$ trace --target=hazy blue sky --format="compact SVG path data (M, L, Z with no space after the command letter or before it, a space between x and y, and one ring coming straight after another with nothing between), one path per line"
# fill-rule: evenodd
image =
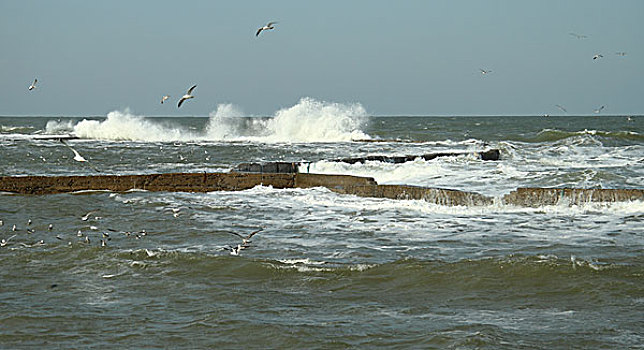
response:
M532 0L483 1L479 0L359 1L265 1L58 1L0 0L0 115L100 115L127 108L138 115L206 115L223 103L235 104L247 115L272 115L278 109L295 105L301 97L340 103L361 103L370 115L517 115L564 114L554 106L563 105L571 115L590 114L601 105L607 105L602 114L644 114L644 0ZM194 83L196 97L177 110L177 99ZM255 37L255 31L267 21L279 21L275 29ZM38 88L31 92L26 89L36 76L39 80ZM165 105L159 103L162 94L173 95ZM570 32L588 36L578 40ZM483 76L478 68L493 71ZM598 52L605 57L591 59Z

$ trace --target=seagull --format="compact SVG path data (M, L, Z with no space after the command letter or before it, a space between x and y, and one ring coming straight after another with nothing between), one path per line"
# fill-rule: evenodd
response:
M603 55L599 54L595 54L593 57L593 60L595 60L599 58L603 58Z
M599 113L606 107L603 104L602 106L594 110L594 113L598 114Z
M68 144L61 138L60 141L62 143L66 146L71 149L74 154L75 155L73 159L79 162L86 162L91 168L97 172L99 172L99 170L94 167L82 156L73 148Z
M226 231L237 236L241 238L242 240L242 247L248 247L250 242L250 238L257 233L263 230L263 228L259 228L261 229L252 232L246 236L244 236L236 232L230 231Z
M164 95L161 100L161 104L163 104L165 100L169 99L170 97L170 95Z
M256 33L256 37L264 30L270 30L274 29L274 24L279 23L277 22L269 22L268 24L258 29Z
M82 217L81 218L82 221L87 221L93 212L91 211L89 212L85 215Z
M564 112L567 113L567 110L562 106L558 104L555 105L555 106Z
M236 247L226 247L222 248L225 250L229 250L231 255L238 256L240 253L245 247L241 245L238 244Z
M492 72L493 71L489 70L479 69L483 75L485 75Z
M185 100L194 98L193 94L192 96L192 92L196 87L198 85L194 85L189 89L188 89L186 94L182 96L178 103L178 108L180 107Z
M14 235L10 236L10 237L6 239L2 239L0 242L0 247L2 247L6 246L9 242L9 240L10 240L16 236L17 235Z
M34 81L28 88L29 92L30 91L36 88L36 85L38 81L37 79L34 79Z
M616 52L615 54L619 56L626 56L626 52Z
M576 37L578 39L583 39L588 37L585 35L578 34L571 32L572 33L568 33L572 36Z

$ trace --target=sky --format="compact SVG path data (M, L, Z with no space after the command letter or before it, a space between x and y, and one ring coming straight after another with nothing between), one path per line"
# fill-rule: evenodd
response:
M569 0L417 0L374 0L172 1L0 0L0 115L103 116L115 110L148 116L206 116L222 104L232 104L248 116L269 116L307 97L330 103L360 103L370 115L389 116L518 115L590 115L601 106L605 115L644 115L644 0ZM195 83L194 98L177 108L178 99ZM270 21L278 21L274 29L255 36L257 29ZM38 81L36 90L27 89L35 77ZM172 95L163 105L159 101L164 94ZM595 53L604 56L593 60ZM480 69L492 71L483 75Z

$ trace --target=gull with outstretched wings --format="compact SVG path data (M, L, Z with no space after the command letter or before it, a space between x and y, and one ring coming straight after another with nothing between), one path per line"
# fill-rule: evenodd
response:
M269 22L269 23L262 27L258 29L256 33L256 37L259 36L260 33L265 30L270 30L274 29L274 25L279 22Z
M178 109L182 105L184 101L194 98L193 94L192 96L192 92L196 87L198 85L194 85L186 91L188 92L182 96L178 103Z

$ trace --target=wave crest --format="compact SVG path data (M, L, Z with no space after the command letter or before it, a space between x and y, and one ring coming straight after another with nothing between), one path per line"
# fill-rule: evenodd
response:
M345 104L324 102L309 98L302 98L296 105L277 111L272 118L246 118L239 108L231 104L220 104L209 116L209 120L202 132L190 131L178 125L172 125L151 120L142 116L132 114L129 110L109 112L105 120L83 120L73 126L73 133L79 137L91 139L159 142L182 141L249 141L273 143L308 142L338 142L371 138L361 130L369 119L365 110L359 103Z
M142 116L133 115L127 110L123 112L117 111L110 112L105 120L82 120L73 127L74 134L81 138L108 140L118 140L160 142L192 140L198 138L198 135L180 128L154 122Z

